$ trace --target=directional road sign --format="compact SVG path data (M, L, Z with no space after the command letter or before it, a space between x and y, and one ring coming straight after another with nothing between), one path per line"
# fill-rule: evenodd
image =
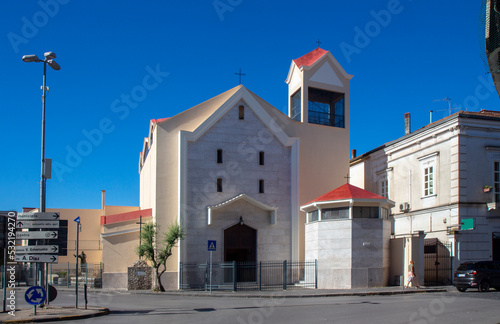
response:
M54 255L34 254L21 254L15 256L15 262L26 262L45 263L58 263L58 255Z
M59 221L48 220L44 220L38 221L40 220L34 221L19 221L19 219L16 223L16 228L43 228L59 228Z
M32 305L39 305L45 301L46 297L46 292L44 288L39 286L31 286L25 293L25 298L26 302Z
M208 251L216 251L216 241L214 240L208 240Z
M18 222L20 220L59 220L59 213L55 213L46 212L42 213L18 213L17 218Z
M23 232L17 231L16 234L16 239L57 239L58 237L58 232L56 231L35 231Z
M47 254L49 253L53 253L55 254L59 252L59 246L57 245L40 245L36 246L16 246L15 249L15 253L18 254L30 254L43 253Z

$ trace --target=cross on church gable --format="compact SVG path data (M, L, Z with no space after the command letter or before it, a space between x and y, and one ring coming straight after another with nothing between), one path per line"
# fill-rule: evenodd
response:
M241 85L241 78L242 76L246 76L246 74L241 73L241 68L238 70L240 71L234 74L239 76L239 85Z

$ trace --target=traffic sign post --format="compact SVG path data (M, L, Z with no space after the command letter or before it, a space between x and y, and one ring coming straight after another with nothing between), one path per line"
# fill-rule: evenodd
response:
M77 226L76 231L76 276L75 295L75 308L78 308L78 287L79 283L78 272L78 266L79 246L79 233L81 230L80 216L73 220L75 221Z
M58 261L58 255L35 254L22 254L20 255L16 255L15 257L15 261L18 262L27 262L46 263L57 263Z
M34 315L36 315L36 306L42 304L45 300L47 295L45 290L43 287L39 286L31 286L25 293L25 299L27 303L34 306Z
M19 254L28 254L47 253L54 253L54 254L59 252L59 246L57 245L38 245L36 246L17 246L15 247L15 251L16 255Z
M16 239L21 239L25 240L30 239L57 239L58 237L58 232L56 231L39 231L19 232L19 230L16 234Z
M212 291L212 254L215 250L216 252L216 241L214 240L208 240L208 251L210 251L210 295Z
M59 220L59 213L56 213L45 212L41 213L18 213L17 218L18 222L20 220Z
M21 229L25 228L32 229L37 228L35 229L55 228L53 229L59 228L59 221L49 220L26 221L19 221L19 219L16 223L16 228Z

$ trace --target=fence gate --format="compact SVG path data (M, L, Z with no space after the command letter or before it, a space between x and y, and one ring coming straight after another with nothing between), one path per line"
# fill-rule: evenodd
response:
M430 239L425 239L424 244L424 256L425 262L424 283L426 286L447 285L451 285L453 276L452 269L451 243L443 242L435 238Z

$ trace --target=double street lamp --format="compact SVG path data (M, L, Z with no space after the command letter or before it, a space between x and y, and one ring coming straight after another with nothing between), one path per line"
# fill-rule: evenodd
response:
M55 61L56 55L54 52L45 52L43 60L39 59L37 55L24 55L21 59L25 62L43 62L44 64L42 92L42 132L41 155L41 171L40 194L40 212L45 212L46 198L46 173L45 166L46 168L45 157L45 113L46 91L49 90L46 84L46 68L48 64L52 69L57 70L61 70L59 64Z
M40 212L45 212L46 202L46 185L47 173L50 170L45 170L52 166L47 166L45 159L45 113L46 91L50 89L46 86L46 68L48 64L52 69L57 70L61 70L59 64L55 61L56 55L54 52L44 52L44 59L42 60L36 55L24 55L21 59L25 62L43 62L44 67L43 74L42 97L42 123L41 146L41 171L40 194ZM42 287L44 286L44 270L42 267L40 270L40 277L39 282ZM46 281L45 284L49 284ZM37 267L38 269L38 262Z

